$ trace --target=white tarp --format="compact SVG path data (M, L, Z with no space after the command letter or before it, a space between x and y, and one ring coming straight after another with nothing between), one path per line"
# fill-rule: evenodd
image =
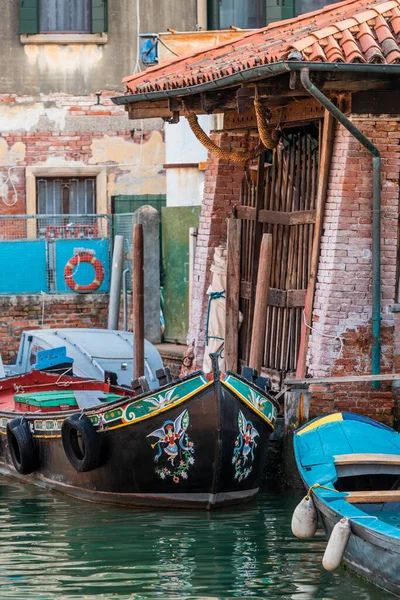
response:
M207 323L206 328L206 345L203 366L203 370L206 374L212 371L212 365L209 353L215 353L219 354L219 369L223 372L225 371L224 346L225 330L226 308L225 292L226 288L227 251L225 246L220 246L215 249L213 263L210 270L212 274L211 283L207 291L209 298L209 306Z

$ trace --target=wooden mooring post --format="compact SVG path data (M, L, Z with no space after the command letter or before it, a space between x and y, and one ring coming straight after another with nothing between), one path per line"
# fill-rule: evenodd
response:
M239 321L240 272L240 253L241 223L240 219L230 218L227 223L227 271L226 294L226 312L225 335L225 367L226 371L237 372L238 364Z
M249 366L254 369L260 374L261 370L265 345L266 322L267 316L268 300L270 284L272 249L272 234L263 234L261 244L257 278L257 282L252 332L250 353Z
M133 228L132 259L132 290L133 312L134 353L134 361L133 378L135 379L144 376L144 282L143 240L143 226L140 224L135 224Z

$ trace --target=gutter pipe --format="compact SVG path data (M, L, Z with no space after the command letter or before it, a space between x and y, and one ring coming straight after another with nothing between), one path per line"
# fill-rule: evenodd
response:
M381 159L379 150L315 85L311 82L308 68L305 68L300 71L300 80L304 88L368 150L372 157L373 171L372 219L372 375L380 375L380 369L381 341L380 326L380 275L381 263L380 259L381 213ZM371 384L375 389L380 387L380 382L376 381Z
M300 79L305 89L337 119L371 154L373 166L373 196L372 241L373 267L372 280L373 284L372 301L372 375L380 375L380 354L381 350L380 317L380 226L381 200L381 160L378 148L310 81L309 72L356 73L367 75L374 74L394 76L400 76L400 65L365 64L331 63L317 63L302 61L282 61L243 70L218 79L188 87L126 95L112 98L113 102L118 105L129 104L147 100L147 101L186 96L214 90L270 77L293 71L300 71ZM380 387L380 382L374 381L371 386L376 389Z

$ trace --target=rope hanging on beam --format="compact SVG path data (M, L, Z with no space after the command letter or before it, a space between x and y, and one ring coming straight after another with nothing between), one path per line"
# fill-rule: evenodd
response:
M214 154L219 158L223 160L245 164L251 160L257 157L265 150L264 145L260 142L251 152L229 152L222 149L214 143L201 127L198 122L197 116L193 113L189 113L187 117L190 127L196 138L208 149L210 153Z
M259 133L261 141L265 147L269 149L273 149L277 146L279 139L276 135L276 131L272 131L268 128L265 114L265 110L262 104L257 95L254 99L254 104L256 116L258 133Z
M254 149L248 152L229 152L222 149L214 143L199 125L197 117L195 113L189 112L187 118L191 129L197 139L208 149L210 153L214 154L219 158L223 160L244 164L256 158L266 149L274 149L278 143L278 139L274 139L274 134L268 129L264 108L257 95L254 100L254 104L256 115L258 132L260 136L260 142Z

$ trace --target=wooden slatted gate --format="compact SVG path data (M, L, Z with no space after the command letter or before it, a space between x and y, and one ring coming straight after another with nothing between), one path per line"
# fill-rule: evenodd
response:
M237 207L236 215L241 221L241 257L240 308L244 318L241 328L239 343L239 359L241 365L248 364L250 349L253 309L260 243L263 233L273 233L273 250L271 270L271 288L269 296L266 335L263 367L275 380L296 370L307 285L309 280L316 209L319 145L319 121L300 129L285 129L282 141L276 150L260 156L257 171L247 170L242 182L241 205Z

